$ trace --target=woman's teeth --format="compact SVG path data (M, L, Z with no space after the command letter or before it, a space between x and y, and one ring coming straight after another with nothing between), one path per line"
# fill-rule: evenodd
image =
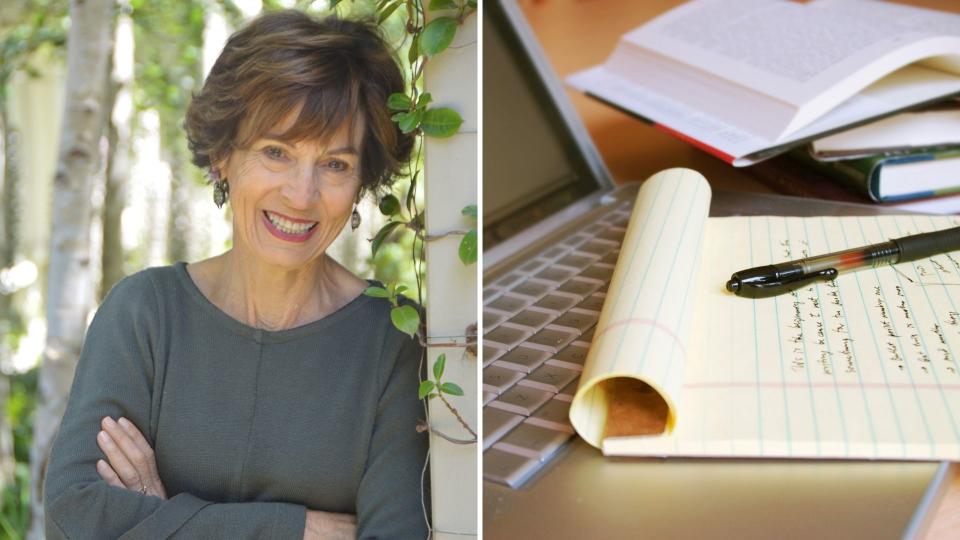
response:
M272 213L266 210L265 214L272 224L286 234L296 235L303 234L317 225L317 222L307 223L295 223Z

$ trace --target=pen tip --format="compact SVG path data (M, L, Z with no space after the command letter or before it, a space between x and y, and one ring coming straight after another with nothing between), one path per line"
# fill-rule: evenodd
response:
M730 292L736 293L738 291L740 284L739 280L730 279L726 284L726 289Z

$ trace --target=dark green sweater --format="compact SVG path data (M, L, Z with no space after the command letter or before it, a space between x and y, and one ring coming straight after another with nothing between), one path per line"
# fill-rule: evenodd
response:
M47 539L164 538L303 539L306 509L357 514L359 538L425 538L426 532L421 505L420 477L429 441L415 429L424 412L417 396L420 345L391 326L388 301L361 296L326 318L283 332L259 330L235 321L208 301L192 281L183 262L173 266L145 270L119 282L103 302L88 330L63 421L53 446L44 485ZM159 473L169 500L107 485L97 474L95 462L106 457L95 442L102 417L132 420L154 448Z

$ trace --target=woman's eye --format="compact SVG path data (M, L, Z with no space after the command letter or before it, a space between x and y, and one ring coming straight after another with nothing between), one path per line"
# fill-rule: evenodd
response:
M263 149L264 153L270 158L279 160L284 158L285 154L284 150L278 147L274 146L270 146Z
M326 166L328 168L335 171L341 172L345 171L349 169L349 164L341 160L334 159L327 161Z

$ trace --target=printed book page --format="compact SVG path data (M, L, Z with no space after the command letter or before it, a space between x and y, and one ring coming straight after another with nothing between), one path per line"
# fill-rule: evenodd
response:
M959 460L960 451L960 253L943 254L910 263L863 269L778 297L754 300L734 296L723 288L733 271L960 225L957 217L923 216L823 217L814 218L764 217L704 218L696 270L692 275L686 263L675 269L672 262L688 253L677 238L664 263L655 260L659 255L641 243L624 244L603 312L570 417L582 437L609 455ZM661 433L625 436L623 426L607 426L609 410L617 410L618 396L596 391L610 374L643 380L669 403L671 418ZM642 287L662 289L668 279L672 291L659 303L636 303L637 312L615 307L614 298L645 298ZM638 205L647 191L677 184L678 169L653 177L638 195ZM651 234L648 218L637 210L626 237ZM620 269L641 256L647 260L640 273ZM629 339L630 346L616 350L614 339ZM620 327L630 327L628 338L617 334ZM683 182L686 193L699 190ZM676 283L691 275L686 286Z
M761 0L699 0L676 8L625 36L625 41L669 57L675 60L800 106L882 58L888 72L894 68L886 57L901 49L908 43L921 43L932 38L945 37L960 38L960 15L883 2L859 0L801 2ZM908 62L934 54L946 54L953 50L931 41L928 46L918 46L913 59L906 55L901 60ZM960 71L960 60L954 59L952 66L944 66L955 73ZM860 84L861 89L877 78L873 76Z

